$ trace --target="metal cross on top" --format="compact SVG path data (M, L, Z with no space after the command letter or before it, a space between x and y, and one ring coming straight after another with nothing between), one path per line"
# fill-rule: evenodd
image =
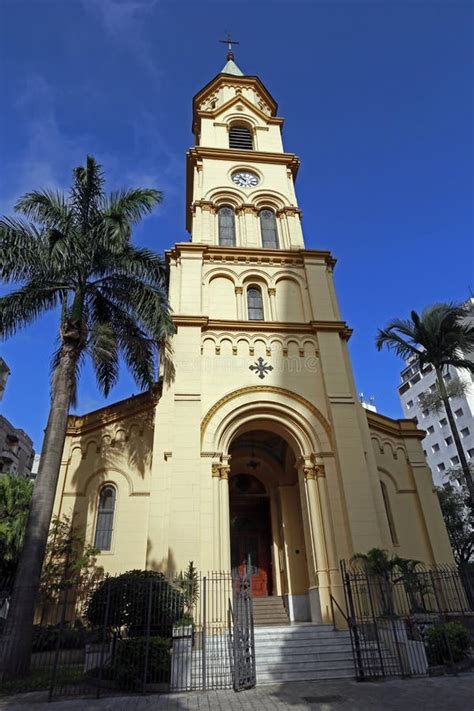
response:
M227 39L221 40L218 41L221 43L228 44L227 61L232 60L234 59L234 55L232 47L232 45L236 45L239 44L239 41L232 40L231 37L230 33L227 33Z

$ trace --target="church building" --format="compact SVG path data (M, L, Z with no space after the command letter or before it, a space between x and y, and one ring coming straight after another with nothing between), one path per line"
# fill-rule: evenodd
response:
M191 560L200 571L231 571L251 559L254 597L282 596L291 621L325 622L330 618L330 593L343 604L339 562L375 547L429 564L451 563L452 553L431 477L420 442L425 435L411 419L396 420L365 410L358 401L348 350L351 329L341 317L332 278L336 261L329 251L305 248L302 217L295 190L300 159L283 145L283 123L275 99L257 76L242 74L230 50L224 67L192 100L194 144L187 154L187 228L190 240L173 245L166 254L169 271L169 296L177 333L173 338L175 377L170 384L160 381L153 390L80 416L70 417L55 505L55 515L69 515L99 551L96 562L109 574L144 568L169 572L183 570Z

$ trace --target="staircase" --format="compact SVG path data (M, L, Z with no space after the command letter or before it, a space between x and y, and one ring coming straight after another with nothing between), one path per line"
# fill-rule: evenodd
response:
M335 631L331 625L317 625L309 623L288 624L281 626L256 626L254 631L257 680L257 684L290 681L319 680L345 678L354 678L355 674L349 631Z
M268 596L270 597L253 598L253 613L255 626L268 626L277 625L281 626L289 624L289 620L288 615L283 603L283 598L278 596Z

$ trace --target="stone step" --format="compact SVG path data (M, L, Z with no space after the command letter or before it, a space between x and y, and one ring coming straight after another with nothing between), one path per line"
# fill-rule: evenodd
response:
M272 649L266 648L256 647L256 657L258 662L279 657L284 657L290 659L298 659L301 657L315 658L319 659L326 658L337 658L342 656L353 659L352 649L339 645L334 647L316 648L312 647L296 648L281 647Z
M354 669L352 665L346 669L333 669L329 668L324 670L298 671L294 671L284 670L276 672L270 672L266 673L260 672L257 673L257 684L274 684L279 682L302 681L319 681L345 678L348 679L355 678Z

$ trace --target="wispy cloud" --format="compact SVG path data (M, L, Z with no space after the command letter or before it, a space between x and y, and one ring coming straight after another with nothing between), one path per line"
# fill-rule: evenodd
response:
M120 47L129 50L137 63L149 76L155 83L155 87L161 80L161 72L153 56L152 46L145 36L145 32L152 14L159 4L159 0L82 0L84 8L101 22L107 35L112 39L120 42Z
M35 74L30 76L25 84L19 87L19 93L15 109L19 124L24 138L23 147L20 153L15 155L15 165L5 162L1 168L8 190L4 187L0 201L0 214L11 213L18 197L28 191L36 188L53 189L66 189L69 184L71 168L83 162L88 148L88 138L77 135L73 138L60 129L57 117L54 92L51 86L43 76Z

